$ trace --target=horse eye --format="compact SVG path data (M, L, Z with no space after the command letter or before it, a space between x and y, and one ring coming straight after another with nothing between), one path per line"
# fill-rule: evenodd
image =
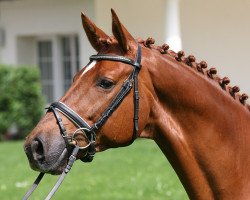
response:
M104 89L109 89L113 87L114 83L113 81L105 79L103 79L99 81L98 86Z

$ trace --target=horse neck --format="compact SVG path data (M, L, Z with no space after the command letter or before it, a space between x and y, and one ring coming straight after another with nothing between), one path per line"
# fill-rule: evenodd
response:
M235 100L226 92L220 88L218 83L199 73L185 64L180 63L170 56L166 56L156 55L155 57L147 56L148 68L152 81L156 95L152 111L154 132L152 136L158 145L166 156L177 173L188 194L191 199L244 199L250 196L250 184L248 184L250 164L249 153L249 144L250 140L248 130L250 130L250 125L249 121L250 117L248 110ZM154 64L149 64L151 60L155 60Z

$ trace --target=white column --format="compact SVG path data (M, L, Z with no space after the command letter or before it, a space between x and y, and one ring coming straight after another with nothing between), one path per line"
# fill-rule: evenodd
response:
M63 69L61 59L61 49L60 38L56 35L52 37L52 46L53 64L53 72L54 78L53 76L54 86L54 100L57 101L62 97L63 93Z
M166 0L166 6L165 13L166 11L165 18L165 42L169 45L171 50L177 51L182 50L182 46L180 28L179 7L179 0Z

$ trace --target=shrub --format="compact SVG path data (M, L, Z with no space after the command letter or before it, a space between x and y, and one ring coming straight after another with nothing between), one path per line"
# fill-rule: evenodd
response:
M0 134L1 134L5 133L10 126L13 121L12 122L12 117L11 115L13 112L11 104L12 98L12 96L10 92L9 91L9 87L11 83L11 72L10 68L4 67L5 66L0 66Z
M41 86L39 78L40 77L38 68L34 67L15 67L5 66L1 65L0 68L0 135L5 134L9 128L13 125L17 127L19 137L22 138L30 131L39 120L43 112L44 100L41 91Z

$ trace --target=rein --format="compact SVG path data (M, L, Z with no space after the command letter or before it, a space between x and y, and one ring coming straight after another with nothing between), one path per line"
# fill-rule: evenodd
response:
M60 134L61 134L65 142L67 150L71 153L66 167L56 183L48 195L45 200L51 199L54 194L60 186L65 177L70 170L74 163L76 159L77 154L80 149L84 149L87 150L86 154L81 160L84 162L90 162L93 160L95 153L95 147L96 133L105 123L112 114L118 107L126 96L130 91L134 84L134 129L132 138L131 143L135 140L138 131L139 109L139 100L138 79L138 75L141 68L141 47L138 45L137 55L135 61L131 59L122 56L99 54L90 56L90 62L95 61L93 60L99 61L106 60L124 63L133 66L133 71L124 82L120 90L111 102L106 110L102 114L100 118L91 126L79 115L67 105L61 102L54 102L47 108L48 112L53 112L60 130ZM61 119L58 113L58 111L66 117L79 128L70 136L67 132ZM25 195L22 200L28 199L32 193L37 187L40 182L44 176L44 172L41 172L36 179L31 187ZM88 144L84 147L78 146L76 136L81 134L88 139Z

